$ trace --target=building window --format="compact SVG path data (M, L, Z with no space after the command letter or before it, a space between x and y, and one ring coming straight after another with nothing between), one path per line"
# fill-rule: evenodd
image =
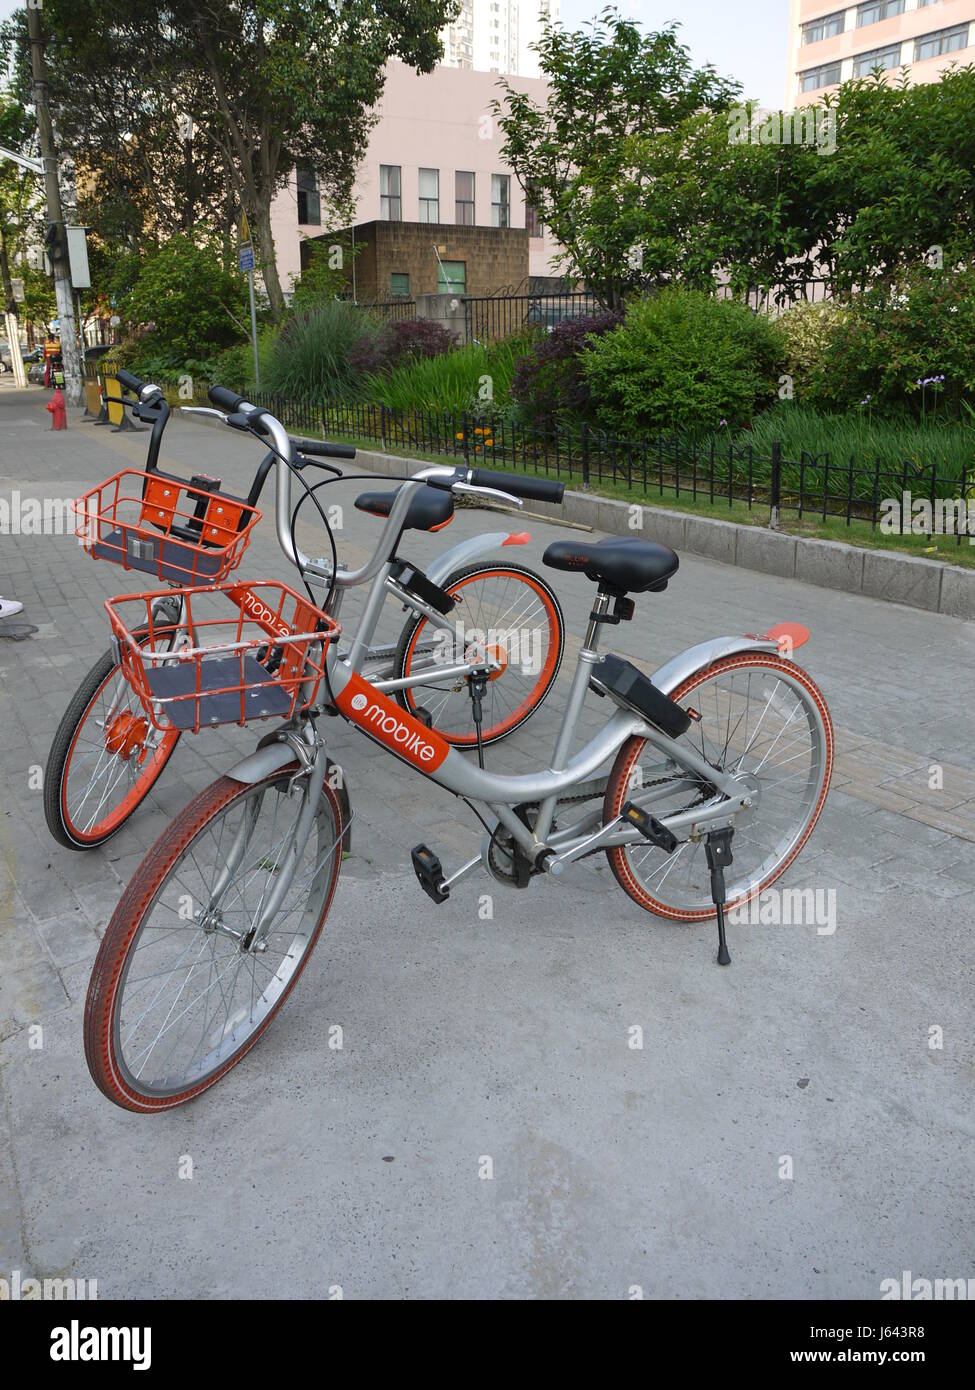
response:
M297 174L297 202L298 224L320 226L321 222L320 202L317 176L314 171L298 169Z
M398 296L410 297L410 278L409 273L401 273L393 272L391 275L391 295Z
M864 77L869 75L878 67L887 71L901 64L901 48L900 43L858 55L854 59L853 72L855 77Z
M857 12L857 27L863 27L886 19L904 13L905 9L905 0L871 0L871 2L859 6Z
M402 221L401 167L380 165L380 219L387 221Z
M438 294L455 294L462 295L466 293L466 263L458 261L443 261L438 258Z
M473 226L475 222L475 176L473 172L457 171L455 175L455 224L460 225L468 225Z
M424 223L439 223L439 171L435 169L419 168L419 222Z
M531 203L526 201L525 210L525 221L526 229L530 237L541 237L543 234L543 226L538 211Z
M832 37L843 33L845 26L845 11L841 11L825 16L803 25L802 32L802 41L803 45L818 42L828 37Z
M806 70L800 74L800 89L803 93L838 84L841 79L841 63L837 61L817 68Z
M510 226L510 175L492 174L492 226L505 228Z
M916 39L914 56L917 61L965 49L969 43L969 25L968 22Z

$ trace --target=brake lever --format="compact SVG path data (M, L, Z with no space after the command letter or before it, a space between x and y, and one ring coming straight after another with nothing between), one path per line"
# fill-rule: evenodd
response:
M510 494L494 488L471 485L463 482L457 482L449 489L453 493L461 493L481 496L485 496L504 501L519 509L525 505L523 499L515 497Z
M227 417L223 412L211 407L195 407L179 406L181 413L202 415L214 418L226 423Z
M295 452L292 462L292 466L299 471L308 466L318 467L338 477L345 477L341 469L318 458L304 455L299 452Z

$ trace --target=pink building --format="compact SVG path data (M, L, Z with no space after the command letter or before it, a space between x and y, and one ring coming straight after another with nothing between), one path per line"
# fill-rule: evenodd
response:
M824 0L791 0L791 15L788 90L785 104L788 109L819 99L826 90L854 77L868 76L878 65L895 80L909 67L912 82L936 82L949 64L975 62L975 0L865 0L861 3L840 5Z
M431 74L419 75L398 60L390 63L377 121L356 179L354 221L358 225L380 221L521 230L520 243L528 230L527 276L555 276L556 243L534 214L514 176L501 157L503 137L491 110L492 102L503 94L496 74L439 66ZM286 291L300 274L300 241L348 226L348 218L330 227L327 210L321 206L315 180L298 170L272 205L272 221L280 278ZM542 102L547 84L536 78L510 77L511 86ZM382 295L414 293L414 286L393 283L379 287ZM431 260L435 261L434 243L442 240L431 225Z

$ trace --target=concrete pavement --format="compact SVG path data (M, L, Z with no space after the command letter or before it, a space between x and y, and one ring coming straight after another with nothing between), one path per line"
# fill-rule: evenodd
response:
M152 1119L123 1114L97 1093L84 1066L80 1024L91 961L122 887L170 817L256 739L243 729L183 739L149 803L106 848L82 856L60 849L46 833L37 773L74 686L108 640L103 598L132 586L119 570L89 560L69 535L25 534L21 524L0 535L0 593L20 598L37 633L19 644L0 638L0 1273L96 1279L101 1297L329 1296L361 1297L631 1297L878 1297L884 1277L972 1277L971 1010L975 816L975 625L687 556L666 594L638 599L636 621L613 630L613 647L650 669L702 637L797 619L814 632L800 656L829 699L837 732L836 780L818 829L785 882L836 891L837 931L755 925L731 928L732 969L716 969L712 928L681 928L641 913L596 860L519 894L475 877L438 910L416 886L409 849L423 839L451 863L478 843L467 810L334 720L327 731L358 811L352 847L321 942L283 1013L249 1057L198 1103ZM0 386L0 500L70 499L123 466L142 467L146 438L71 421L67 433L49 432L45 392ZM260 455L240 436L174 420L163 453L175 471L205 468L242 492ZM520 771L554 740L571 670L571 650L554 694L528 725L489 756L493 767ZM242 566L245 574L291 579L266 516ZM353 510L354 484L343 486L342 556L357 561L378 524ZM577 643L592 592L584 579L548 570ZM497 519L462 510L445 536L419 537L408 550L419 562ZM545 544L568 533L537 523L519 558L538 569ZM343 1027L343 1050L328 1047L332 1025ZM480 895L492 894L493 918L479 914Z

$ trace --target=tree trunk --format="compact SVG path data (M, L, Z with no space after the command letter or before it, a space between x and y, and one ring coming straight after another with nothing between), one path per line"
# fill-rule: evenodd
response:
M261 191L253 212L256 260L261 272L269 302L272 317L276 323L284 313L285 302L277 270L270 215L270 195Z

